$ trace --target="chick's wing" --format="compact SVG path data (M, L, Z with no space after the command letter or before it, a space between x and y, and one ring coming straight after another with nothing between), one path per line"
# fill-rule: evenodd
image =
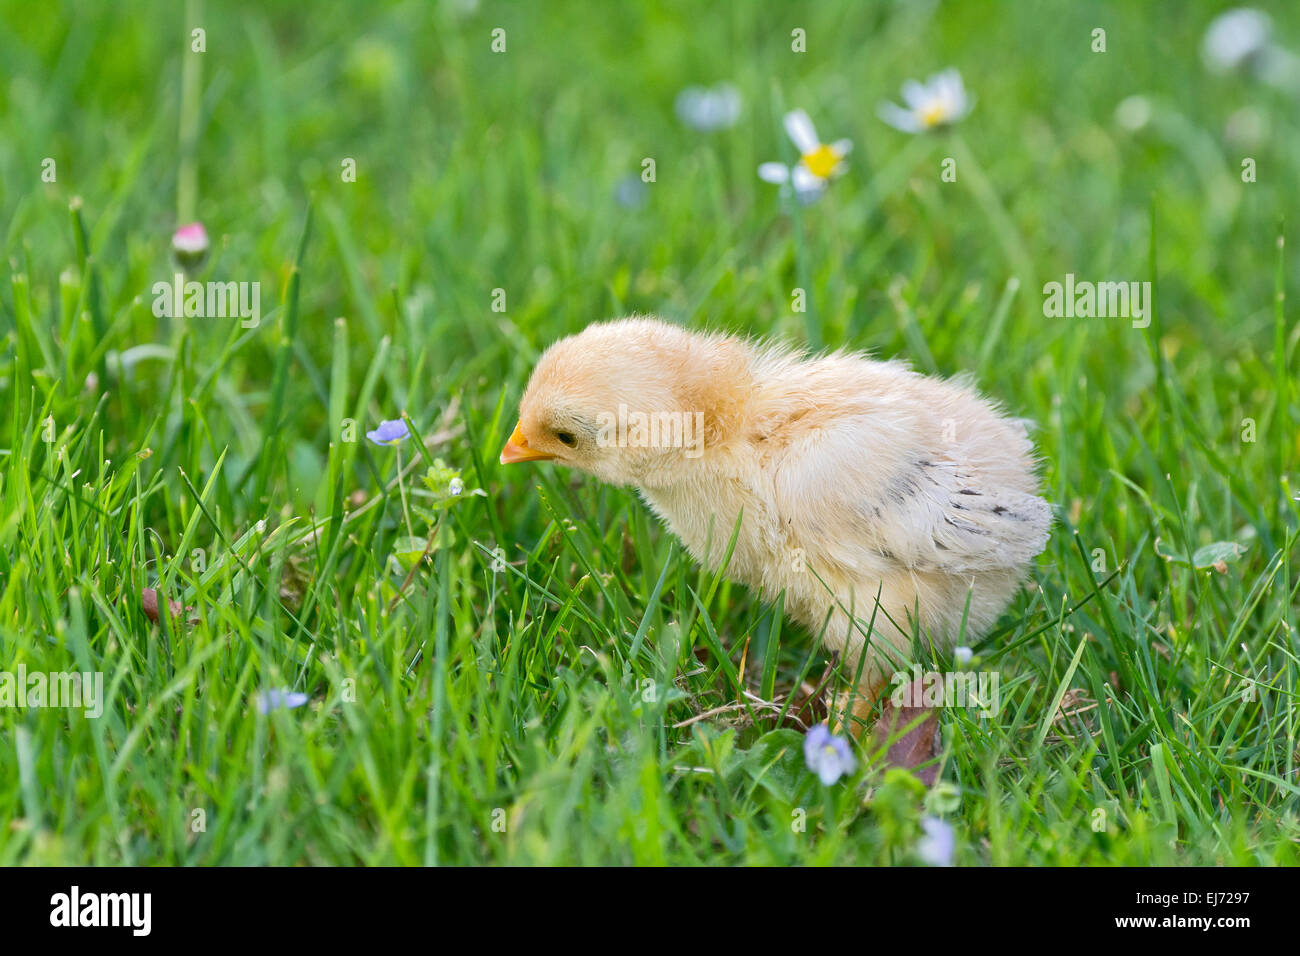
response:
M1027 442L1012 427L984 442L990 451L982 457L963 449L960 455L925 447L910 434L890 432L875 422L870 430L850 421L817 430L791 444L774 474L774 499L783 528L812 559L830 560L851 574L879 574L899 569L955 574L1021 567L1044 549L1052 520L1047 501L1022 489L1034 487Z

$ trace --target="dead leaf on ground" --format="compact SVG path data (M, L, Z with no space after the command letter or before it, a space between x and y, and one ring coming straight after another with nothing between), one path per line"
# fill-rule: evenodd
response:
M141 590L141 603L144 613L152 622L157 623L160 617L158 592L153 588L146 587ZM178 602L173 600L168 602L169 614L174 619L181 618L188 609L183 606ZM199 623L199 619L195 617L190 619L186 622L192 625Z
M875 750L883 747L894 737L893 743L888 743L885 758L887 765L910 770L928 787L934 785L938 776L937 758L940 750L937 710L921 706L897 706L887 696L883 702L880 716L871 731L871 739ZM911 700L923 699L923 678L910 684Z

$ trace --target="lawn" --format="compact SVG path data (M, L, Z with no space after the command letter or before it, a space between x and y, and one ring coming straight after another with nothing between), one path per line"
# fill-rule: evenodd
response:
M1291 864L1300 862L1299 406L1295 309L1300 81L1206 67L1200 46L1220 3L647 2L147 3L0 3L0 673L101 675L101 707L0 705L0 864L911 864L935 860L933 833L951 834L955 865ZM1001 707L943 709L940 782L930 789L860 750L857 771L827 787L804 765L803 730L842 682L810 636L748 590L700 569L632 493L545 465L498 465L530 367L547 344L594 321L636 312L704 328L900 357L924 372L968 376L1015 415L1032 419L1056 527L1023 592L967 663L924 650L923 667L997 674ZM845 172L806 205L756 175L761 162L798 160L781 117L804 108L824 139L853 141ZM959 69L975 108L951 127L914 135L881 122L878 105L947 66ZM1043 287L1073 281L1151 283L1146 317L1055 315ZM723 83L740 94L735 123L701 131L674 106L684 87ZM176 274L246 294L181 316L170 306ZM201 263L179 267L172 232L198 220L211 241ZM1268 2L1277 49L1300 49L1293 7ZM412 435L390 446L365 435L401 417Z

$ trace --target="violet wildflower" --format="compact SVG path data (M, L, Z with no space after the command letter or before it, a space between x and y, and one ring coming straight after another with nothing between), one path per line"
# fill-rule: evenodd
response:
M293 709L304 705L310 699L306 693L293 692L286 688L284 689L272 689L259 692L256 698L256 705L259 713L266 714L273 710L280 709Z
M951 866L955 847L955 836L952 826L938 817L927 816L922 819L922 825L925 835L917 844L916 851L921 860L932 866Z
M834 783L842 776L854 773L857 765L856 759L848 742L843 738L831 733L826 723L815 726L807 732L804 743L804 752L806 763L809 769L816 773L823 784L828 786Z
M396 420L383 420L376 429L366 432L366 437L374 444L384 446L391 446L396 445L408 438L410 434L409 428L403 419Z

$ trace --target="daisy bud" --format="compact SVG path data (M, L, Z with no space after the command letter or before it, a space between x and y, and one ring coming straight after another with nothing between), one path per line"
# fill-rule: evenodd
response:
M206 256L209 246L209 240L204 226L199 221L177 228L172 238L172 249L176 260L183 268L190 269L197 268Z

